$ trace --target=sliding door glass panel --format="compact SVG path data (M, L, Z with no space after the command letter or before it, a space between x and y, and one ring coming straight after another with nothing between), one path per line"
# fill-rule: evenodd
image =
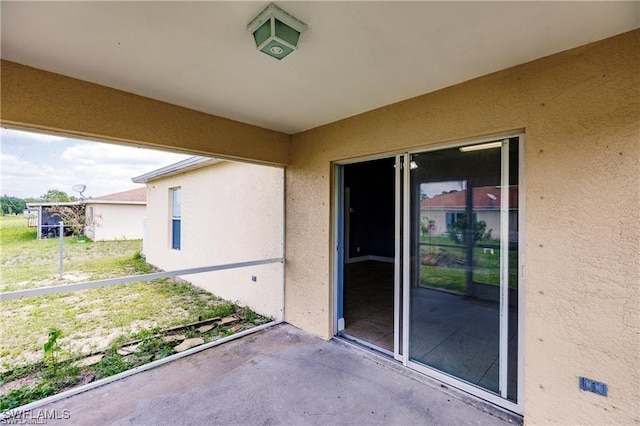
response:
M500 393L500 362L501 238L508 238L514 249L514 268L517 262L517 220L512 220L516 228L509 228L508 235L501 235L501 186L502 172L501 141L491 144L481 144L470 150L457 148L413 154L411 160L410 188L411 224L411 284L409 322L409 359L495 393ZM517 138L509 146L513 146L515 173L509 170L509 175L516 179L513 193L517 200ZM512 317L514 326L509 328L509 336L515 335L516 346L510 353L517 350L517 314ZM512 283L517 289L517 277L514 270ZM517 202L514 213L517 218Z

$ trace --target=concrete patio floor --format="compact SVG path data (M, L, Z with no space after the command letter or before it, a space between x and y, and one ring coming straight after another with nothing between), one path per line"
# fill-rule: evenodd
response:
M464 424L501 425L519 423L521 418L510 415L458 391L441 387L439 383L405 369L391 361L339 341L325 341L286 324L281 324L268 329L102 386L34 410L68 410L69 419L48 420L47 424L154 424L217 424L296 424L334 424L459 425Z

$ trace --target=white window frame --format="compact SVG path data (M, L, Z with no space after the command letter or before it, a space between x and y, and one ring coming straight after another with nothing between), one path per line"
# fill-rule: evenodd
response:
M173 187L169 189L170 195L170 233L169 244L172 250L180 251L182 246L182 223L181 216L182 200L181 187ZM178 222L177 245L176 242L175 222Z

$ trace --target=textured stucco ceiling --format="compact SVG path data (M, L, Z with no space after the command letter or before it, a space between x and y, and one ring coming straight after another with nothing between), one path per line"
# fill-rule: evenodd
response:
M640 21L640 2L279 2L280 6L308 24L309 30L302 35L298 51L279 62L257 51L246 25L268 2L18 2L2 1L1 6L1 57L5 59L224 117L288 133L294 133L347 117L636 28Z

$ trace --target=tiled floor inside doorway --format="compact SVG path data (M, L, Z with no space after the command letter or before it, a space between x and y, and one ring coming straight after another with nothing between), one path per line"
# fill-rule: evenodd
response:
M348 264L345 265L344 286L344 303L345 333L358 339L391 352L393 352L394 310L394 263L367 261Z

